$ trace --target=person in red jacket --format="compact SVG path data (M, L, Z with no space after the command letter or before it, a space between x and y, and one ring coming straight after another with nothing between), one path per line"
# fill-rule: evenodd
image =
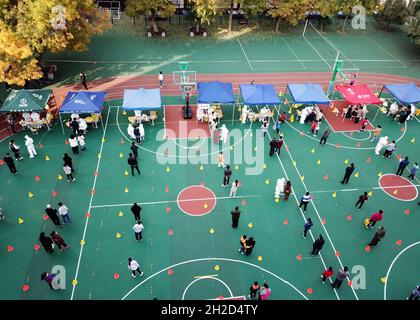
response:
M326 280L327 279L331 277L334 273L333 268L330 266L329 268L325 270L321 276L322 280L323 285L324 284Z
M282 125L284 125L285 122L287 117L286 114L286 112L282 112L284 113L280 116L279 120Z
M70 247L70 246L66 244L64 240L57 232L53 231L51 233L51 238L58 247L60 251L63 251L63 247L67 249L71 248Z
M359 131L362 132L364 132L366 127L368 124L368 120L366 118L362 118L360 121L361 125L361 127Z
M373 228L373 227L377 222L382 220L383 219L383 215L384 211L383 210L379 210L379 211L375 213L370 217L370 221L367 225L366 228Z
M277 142L276 150L278 155L280 155L280 151L283 144L284 143L283 138L284 137L280 136L278 141Z

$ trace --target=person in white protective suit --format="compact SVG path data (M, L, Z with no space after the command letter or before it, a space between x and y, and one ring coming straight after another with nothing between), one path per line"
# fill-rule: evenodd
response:
M381 137L378 142L375 148L375 155L379 155L382 148L384 148L388 143L388 136L383 136L385 137Z
M229 131L224 123L221 128L220 140L222 140L224 145L225 143L226 145L228 137L229 133Z
M247 106L245 104L242 109L242 124L245 124L248 116L249 111Z
M139 126L140 138L141 140L145 140L145 132L144 127L142 123L140 123Z
M305 120L309 113L310 112L309 107L305 107L302 111L301 113L300 124L304 124L305 122Z
M274 197L275 198L279 198L281 193L283 193L285 188L286 180L285 178L277 179L277 183L275 188Z
M34 146L34 142L32 138L31 138L27 135L25 135L25 144L27 148L29 155L30 158L34 158L37 154L36 150Z
M134 134L134 128L132 124L131 123L128 125L127 132L131 139L136 139L135 135Z

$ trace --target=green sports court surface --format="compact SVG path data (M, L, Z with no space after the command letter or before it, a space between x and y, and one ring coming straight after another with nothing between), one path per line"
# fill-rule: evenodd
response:
M38 152L37 159L29 159L24 149L25 159L17 164L19 175L11 176L6 166L1 166L0 175L3 185L0 202L7 219L0 224L0 255L3 278L0 299L214 299L218 297L246 297L252 281L267 282L273 291L270 299L328 299L332 300L403 299L420 280L419 199L402 199L406 189L410 189L417 195L419 180L415 180L411 189L391 183L389 189L382 190L379 180L394 174L398 165L397 156L387 160L374 155L370 132L333 132L323 148L317 139L308 134L309 127L298 122L287 123L282 129L286 142L279 157L268 155L269 136L274 134L271 121L269 134L261 145L260 122L240 124L238 107L223 106L223 122L231 132L240 131L243 139L232 139L215 147L211 139L193 136L189 139L164 139L165 125L164 110L180 106L179 88L171 84L172 71L178 70L178 61L190 61L189 70L196 70L199 80L233 81L236 94L239 83L273 83L280 93L288 82L317 82L326 87L337 48L342 52L346 66L356 65L361 71L359 80L378 92L384 83L415 81L419 85L420 63L414 49L400 33L366 32L348 35L326 34L326 40L312 29L304 39L298 35L260 37L247 35L228 40L200 39L148 39L112 30L93 40L89 51L80 54L68 53L47 57L58 66L56 93L59 98L69 89L78 88L77 75L82 70L86 72L91 89L107 89L109 98L103 111L104 129L90 129L86 137L87 150L73 157L76 174L75 184L57 177L63 175L61 158L64 152L72 153L59 126L34 136ZM141 176L132 177L126 162L130 141L126 132L129 113L120 109L123 88L156 87L159 70L164 72L167 85L162 91L164 105L154 126L145 125L146 139L139 148ZM60 200L67 205L73 222L59 231L71 248L48 256L42 249L36 250L39 232L54 230L51 221L43 219L45 204L57 205ZM383 126L383 134L397 141L397 155L410 157L411 162L420 161L419 140L419 119L415 118L402 126L380 113L373 124ZM383 223L387 233L377 247L367 251L366 246L375 232L364 228L363 219L380 209L385 211ZM233 178L242 181L236 198L229 198L229 190L221 187L223 170L215 164L219 150L223 150L233 169ZM353 281L334 291L328 283L323 285L319 276L325 268L332 265L335 271L345 265L349 267ZM57 264L66 267L66 290L51 291L39 276ZM144 241L136 243L132 229L135 222L129 208L133 202L141 203ZM283 177L290 179L294 191L288 201L274 201L275 180ZM238 254L239 237L244 234L255 237L256 245L251 256ZM326 243L319 257L311 257L312 236L324 235ZM305 215L298 209L297 202L307 189L314 197ZM128 256L140 262L143 277L132 278L127 266ZM356 169L347 186L340 184L346 165L354 161ZM231 229L230 211L237 205L242 211L238 229ZM354 208L357 197L365 191L372 194L360 212ZM312 233L305 241L301 236L306 217L314 221ZM184 206L195 194L186 192L190 186L204 194L204 199L192 201L196 206ZM24 148L23 132L13 138ZM1 155L8 150L6 139L0 145ZM252 166L260 170L258 175L246 174ZM207 214L193 217L188 210L197 210ZM276 112L288 111L288 105L275 107ZM369 116L375 114L377 107L369 106ZM358 281L364 271L366 282ZM188 155L195 155L194 161L186 160ZM320 132L329 124L323 122ZM184 196L187 201L177 201Z

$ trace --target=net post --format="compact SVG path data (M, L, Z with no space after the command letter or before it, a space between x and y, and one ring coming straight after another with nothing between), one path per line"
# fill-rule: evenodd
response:
M302 37L304 37L306 32L307 24L308 26L309 19L306 19L305 25L304 28L302 35Z

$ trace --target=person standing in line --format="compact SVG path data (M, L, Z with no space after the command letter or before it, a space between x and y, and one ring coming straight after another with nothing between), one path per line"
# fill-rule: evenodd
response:
M52 253L54 252L53 241L50 237L47 236L46 237L44 232L41 232L39 238L39 240L41 244L44 248L46 252L51 254Z
M72 173L72 169L67 165L65 164L63 165L63 169L67 177L68 182L70 182L70 178L73 183L75 180L75 178Z
M137 203L134 203L132 207L131 208L131 212L133 213L134 217L134 218L136 221L141 220L140 214L142 209Z
M263 137L265 137L267 133L268 129L268 125L267 121L264 121L261 127L261 130L263 134Z
M83 72L80 72L79 78L81 82L85 89L86 90L88 90L86 76Z
M246 235L242 235L240 238L240 244L241 246L239 250L238 251L242 254L244 254L246 249L246 243L247 237Z
M267 283L264 283L262 288L261 289L259 294L258 295L258 300L267 300L271 294L271 290L268 285Z
M325 146L326 143L330 133L330 129L328 128L327 127L323 134L320 140L320 144L324 146Z
M240 215L241 212L240 211L238 206L237 206L231 211L232 221L232 228L237 228L238 226Z
M292 190L291 183L288 179L288 181L286 183L284 190L284 201L287 201L290 195Z
M357 107L356 111L356 115L354 121L354 123L359 123L360 120L362 116L363 110L363 108L359 106L360 107Z
M384 212L383 210L379 210L379 211L375 213L370 217L370 221L369 222L366 226L366 228L368 228L372 229L379 220L380 222L383 218L383 214Z
M409 162L409 158L406 156L404 160L400 159L399 161L399 165L396 175L401 176L403 173L406 167L408 166Z
M140 270L140 266L137 261L131 258L128 258L128 267L131 271L132 273L132 277L136 278L136 270L139 273L140 277L143 276L143 272Z
M10 153L7 153L3 160L5 162L9 169L12 174L17 174L17 170L13 159L10 155Z
M70 134L69 142L71 149L72 147L72 152L73 154L77 154L79 153L78 144L77 138L72 134L71 136Z
M224 156L222 151L221 150L218 156L218 167L223 167L223 168L225 167L225 163Z
M360 122L361 126L361 127L359 131L360 132L362 133L365 132L365 129L368 124L368 120L364 117L363 116Z
M237 190L240 186L240 182L237 180L235 180L232 184L230 193L230 197L236 197L236 194Z
M346 266L345 265L344 269L339 269L338 274L337 272L336 278L333 284L332 283L332 287L336 289L340 288L340 287L342 283L349 275L348 271L348 267Z
M406 300L419 300L420 298L420 285L417 285L412 291L409 297L406 298Z
M275 125L275 129L277 134L281 133L280 132L280 130L281 124L280 119L279 117Z
M145 132L143 124L140 121L138 128L139 128L140 140L141 141L145 140Z
M308 217L307 221L304 226L303 237L305 239L306 239L307 233L311 228L313 225L313 223L310 217L309 219Z
M135 142L132 142L132 144L130 148L135 158L138 159L138 151L139 147L137 146Z
M260 288L258 281L256 281L251 285L250 290L250 294L247 296L251 299L254 299L257 295L258 291Z
M279 119L280 124L283 125L284 125L287 117L286 112L283 112Z
M382 131L382 128L379 124L374 130L372 139L370 141L374 143L378 140L380 135Z
M141 143L141 138L139 126L137 125L134 130L134 134L136 139L136 143Z
M57 214L57 209L53 208L52 207L50 204L48 204L45 210L46 213L49 218L50 218L54 225L60 228L62 227L60 221L60 220Z
M368 193L366 192L364 192L364 194L359 196L358 200L355 205L356 209L359 204L358 210L359 209L360 210L363 205L368 199Z
M350 166L346 167L345 172L345 174L341 182L343 184L347 184L355 168L354 163L353 164L352 162Z
M138 160L134 157L132 153L130 153L127 161L131 168L132 176L134 176L134 170L135 168L140 176L140 171L138 165Z
M314 136L315 136L316 122L314 119L311 124L311 128L309 133L313 135Z
M278 142L277 140L276 150L278 155L280 156L280 152L283 144L284 143L283 136L280 136Z
M72 161L72 159L66 152L63 157L64 164L70 167L73 173L75 172Z
M135 239L138 241L142 241L143 237L142 236L142 232L144 229L144 227L141 220L138 220L136 224L133 227L133 229L135 233Z
M158 77L160 85L160 88L164 87L164 80L162 71L160 71Z
M417 162L416 161L410 171L410 175L406 178L412 179L410 180L414 181L415 176L418 170L419 170L419 166Z
M311 253L312 256L316 256L318 255L320 250L322 250L324 243L325 245L325 240L324 240L322 235L319 235L319 238L314 241L313 245L313 249Z
M254 247L255 247L256 242L253 237L251 237L246 240L245 249L245 255L250 256L252 252Z
M228 165L225 170L224 173L224 177L222 187L227 187L229 185L229 181L232 174L232 171L230 170L230 166Z
M389 159L389 156L395 151L396 147L395 140L394 140L389 144L387 145L384 153L382 157L386 159Z
M17 161L22 160L23 158L20 154L20 147L15 142L15 140L11 140L9 143L9 148L14 154Z
M277 146L277 141L275 137L273 137L269 144L270 148L270 150L269 155L271 156L275 153Z
M321 123L320 121L316 121L315 129L314 131L314 135L312 136L316 137L318 134L320 127L320 123Z
M330 267L327 267L329 268L325 270L321 276L323 285L327 279L331 277L334 273L333 269L330 265Z
M66 244L64 240L56 231L52 231L50 235L51 235L51 238L58 247L61 252L63 251L63 248L68 249L70 248L70 246Z
M27 148L29 155L30 158L34 158L37 154L36 150L34 146L34 142L32 138L31 138L27 135L25 135L25 144Z
M58 205L58 210L59 214L62 218L63 220L63 224L65 225L72 222L71 221L68 212L68 208L61 202L59 202Z
M79 134L79 122L76 118L72 118L72 120L70 124L71 127L73 132L73 135L76 136Z
M85 151L86 149L86 145L85 138L83 134L79 134L77 138L77 140L80 146L82 151Z
M380 226L379 230L377 231L372 239L368 245L371 247L373 247L377 245L382 239L385 235L385 231L384 226Z
M305 195L304 194L301 198L301 201L299 207L300 209L303 205L303 212L306 213L308 203L311 201L311 196L309 192L306 192Z
M57 285L57 287L58 288L54 288L53 283L56 285L58 284L55 283L54 279L56 276L56 274L49 274L48 272L44 272L41 276L41 281L45 281L49 286L52 290L54 290L59 289Z

